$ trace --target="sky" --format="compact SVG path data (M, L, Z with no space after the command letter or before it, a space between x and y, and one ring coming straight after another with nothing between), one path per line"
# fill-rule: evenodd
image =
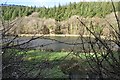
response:
M70 2L80 2L80 0L0 0L0 4L5 4L7 1L7 4L13 4L20 5L31 6L35 6L39 7L40 6L53 7L54 5L58 6L59 4L64 5L69 3Z
M59 4L64 5L71 3L69 2L74 2L87 1L87 2L90 1L107 1L105 0L0 0L0 4L6 4L4 3L9 4L22 5L28 6L32 6L43 7L41 6L50 7L54 7L55 5L58 6Z

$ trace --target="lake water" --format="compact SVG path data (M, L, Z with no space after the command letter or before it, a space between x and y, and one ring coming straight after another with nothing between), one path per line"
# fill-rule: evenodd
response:
M53 51L72 51L70 50L77 51L81 51L82 49L82 45L83 47L82 42L80 37L60 37L54 36L56 37L43 37L45 38L41 37L32 41L28 44L24 45L24 47L30 47L36 49L46 50ZM22 43L27 41L31 39L30 37L23 37L16 39L15 42L18 43ZM86 38L82 39L85 41L83 42L88 42L88 39ZM84 44L86 48L88 47L88 43L86 43Z
M35 49L45 50L52 51L73 51L71 50L76 51L82 51L83 53L83 46L82 41L80 37L74 37L70 36L68 37L58 36L60 37L56 36L52 37L54 36L50 37L41 37L37 39L33 40L30 42L29 43L29 44L22 45L21 47ZM22 37L15 39L15 41L14 42L18 44L26 42L30 40L32 38L30 37ZM84 43L84 48L85 46L86 52L88 50L90 46L88 42L91 40L91 41L95 42L95 39L91 38L92 39L86 38L82 38Z

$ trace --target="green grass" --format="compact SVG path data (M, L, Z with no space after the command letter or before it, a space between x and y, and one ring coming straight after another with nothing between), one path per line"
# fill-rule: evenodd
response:
M49 59L47 60L51 61L55 59L59 59L65 56L67 56L68 53L66 52L48 52L36 50L31 50L25 53L26 57L25 55L24 59L29 60L44 60ZM24 52L20 52L17 54L24 54Z
M80 53L66 52L50 52L46 51L34 50L29 50L31 51L23 52L19 52L17 53L18 55L25 54L25 55L24 59L27 60L46 60L46 59L50 61L63 59L65 56L66 58L64 59L68 60L70 60L72 58L80 59L78 58L86 59L86 56L89 57L90 56L95 57L93 53L88 54L87 53L85 57L85 54L84 53ZM79 58L78 56L79 54ZM100 55L99 54L99 56L100 56Z
M30 50L26 52L21 51L16 53L18 54L16 55L24 55L23 60L26 61L28 61L22 65L24 66L28 66L29 67L28 69L32 68L33 66L41 63L45 61L46 61L51 64L54 65L52 68L44 68L42 71L41 75L47 78L61 78L65 77L63 78L69 77L63 73L60 68L59 65L68 63L68 64L70 63L71 64L75 62L72 60L70 60L74 58L75 61L79 59L81 59L75 55L71 52L72 53L68 52L50 52L46 51L34 50ZM39 70L37 69L35 69L31 71L29 76L36 76L39 72ZM85 59L85 58L84 54L79 54L81 58ZM87 64L85 63L81 60L80 60L81 62L79 63L84 65L82 66L85 66ZM62 62L60 61L63 60Z
M67 77L67 75L66 75L61 71L60 66L61 64L65 64L72 65L76 62L78 62L81 67L81 74L83 71L83 75L85 73L85 69L88 69L89 70L88 66L89 66L86 60L86 57L90 58L91 56L91 58L95 57L95 54L93 53L87 54L83 53L63 52L52 52L48 51L32 50L25 51L13 50L8 50L7 53L16 53L16 56L22 56L20 55L24 56L22 58L24 62L24 63L21 64L21 68L22 68L29 71L29 70L33 68L33 70L29 72L29 75L27 76L31 76L34 77L39 74L40 71L38 67L37 69L35 66L40 64L44 64L44 62L46 62L52 65L53 65L53 67L49 67L49 66L43 68L41 74L43 76L47 78L60 78ZM98 65L90 59L91 64L95 66ZM97 57L98 55L100 60L102 58L100 54L98 52ZM115 53L114 56L117 57L118 57L118 54ZM111 62L111 59L108 55L108 58ZM5 55L8 57L12 54L7 55L9 54ZM105 61L104 63L106 65L107 65ZM78 56L79 54L79 58ZM27 65L27 69L26 67Z

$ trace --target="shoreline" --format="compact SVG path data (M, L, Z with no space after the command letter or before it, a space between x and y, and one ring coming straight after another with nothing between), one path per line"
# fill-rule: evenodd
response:
M79 35L67 34L18 34L18 36L22 37L26 36L25 37L38 36L59 36L57 37L61 36L60 37L70 36L74 37L73 36L79 37L77 36L81 36Z
M47 37L45 36L50 37L50 36L53 37L79 37L81 35L68 34L45 34L47 35L41 34L18 34L19 37L29 37L36 36L41 37L39 36L43 36ZM95 38L93 35L82 35L82 37L88 37ZM105 38L110 39L110 36L109 38L106 36L99 36L103 39L107 39ZM111 37L111 39L112 39L112 38Z

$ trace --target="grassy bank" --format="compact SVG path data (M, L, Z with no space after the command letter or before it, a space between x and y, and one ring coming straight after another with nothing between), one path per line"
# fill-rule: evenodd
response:
M9 51L5 53L10 53L17 55L15 57L15 59L19 60L17 59L21 58L22 61L19 64L19 70L21 70L26 76L24 77L29 78L40 78L41 76L47 78L68 78L68 76L69 72L73 72L75 71L79 72L79 73L83 78L87 73L91 72L90 69L89 65L86 58L88 58L90 63L91 63L92 66L96 67L97 64L93 61L92 62L92 58L95 58L95 54L93 53L86 54L84 53L80 53L66 52L60 51L62 52L55 52L35 50L22 51L18 50L7 50ZM103 58L101 56L98 52L97 54L98 58L101 59ZM107 59L111 62L112 62L111 57L110 58L109 55ZM118 54L114 54L116 55L112 55L117 59L116 57L118 57ZM76 68L76 64L79 65L79 69ZM104 60L103 64L107 65L105 61ZM10 57L10 54L9 55L7 54L6 56ZM18 69L17 70L18 72ZM38 75L40 76L37 76Z
M29 50L31 51L23 52L18 52L17 54L21 55L19 54L23 54L27 55L23 58L26 60L46 60L46 59L50 61L56 60L60 60L64 58L66 59L64 60L71 60L73 58L80 59L78 58L86 59L86 56L93 56L94 58L94 54L93 53L87 54L83 53L79 53L67 52L62 51L60 52L53 52L47 51L33 50Z
M29 71L30 69L34 68L33 70L28 73L31 73L27 76L34 76L38 75L39 72L41 72L40 74L45 77L48 78L66 78L69 76L66 74L64 73L63 72L60 66L65 64L69 65L64 67L63 66L64 71L66 71L66 73L67 73L71 70L65 70L66 69L70 67L70 65L74 65L74 63L78 62L76 63L80 63L78 64L87 68L87 64L88 65L84 60L85 60L85 56L84 53L79 54L80 57L76 56L73 52L52 52L46 51L34 50L30 50L26 52L20 51L18 51L16 55L23 55L23 59L22 57L23 63L21 63L21 66L23 67L20 67L25 69ZM40 67L43 67L42 70L38 70L40 69L36 66L40 65ZM80 70L84 72L84 69L80 68L82 69ZM92 57L92 52L91 55ZM87 56L89 56L88 54ZM26 66L28 67L25 67Z

